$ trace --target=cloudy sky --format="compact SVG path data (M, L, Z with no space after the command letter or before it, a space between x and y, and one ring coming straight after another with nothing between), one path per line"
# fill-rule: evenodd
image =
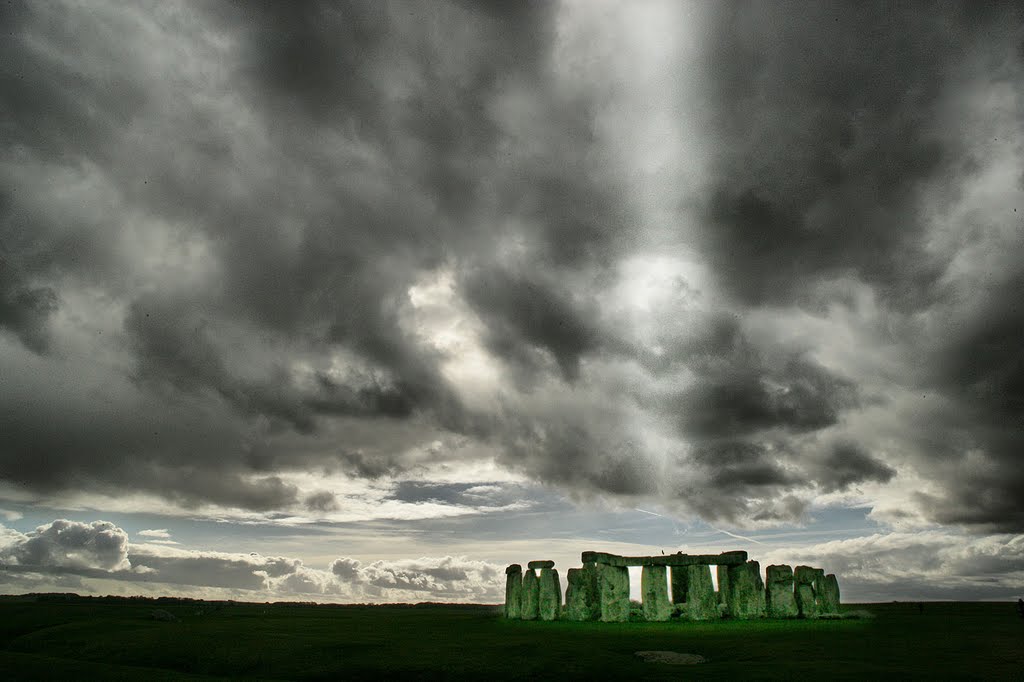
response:
M552 557L564 573L586 549L629 553L746 551L766 563L811 563L838 574L847 600L1017 598L1024 590L1024 12L1018 3L557 2L54 2L0 4L0 592L59 591L333 601L500 601L505 564Z

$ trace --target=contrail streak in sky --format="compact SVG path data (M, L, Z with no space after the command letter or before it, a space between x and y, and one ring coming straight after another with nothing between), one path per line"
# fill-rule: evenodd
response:
M710 527L714 530L735 538L744 540L763 545L764 543L752 538L740 535L711 526Z

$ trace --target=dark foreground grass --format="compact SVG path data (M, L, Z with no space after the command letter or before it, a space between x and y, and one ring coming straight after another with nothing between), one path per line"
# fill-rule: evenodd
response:
M857 605L875 614L871 620L631 623L622 624L506 621L495 607L380 607L231 604L216 610L193 605L74 602L21 602L0 600L0 679L165 679L235 677L251 679L637 679L1024 679L1024 623L1011 603L928 603L920 614L916 604ZM633 654L642 650L663 650L700 654L711 661L687 667L643 662ZM180 622L154 621L149 614L158 607L176 615Z

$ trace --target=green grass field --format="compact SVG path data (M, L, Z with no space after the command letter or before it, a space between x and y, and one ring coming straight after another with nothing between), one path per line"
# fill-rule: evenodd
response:
M863 620L801 621L626 623L622 624L506 621L495 607L456 607L452 606L382 607L231 604L215 609L196 604L69 602L20 602L6 598L0 602L0 679L166 679L232 677L251 679L532 679L544 678L644 679L1024 679L1024 619L1017 617L1013 603L927 603L922 614L914 603L846 606L870 611L876 617ZM642 662L633 652L642 650L663 650L700 654L710 662L686 666ZM155 621L150 615L158 607L176 615L179 622Z

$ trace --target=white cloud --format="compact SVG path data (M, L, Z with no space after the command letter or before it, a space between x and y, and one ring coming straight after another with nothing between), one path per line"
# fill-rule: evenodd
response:
M149 538L155 538L168 539L172 536L167 529L146 529L138 532L137 535Z
M772 563L816 565L838 576L845 601L868 601L900 599L1004 599L1020 597L1024 590L1024 535L1003 534L982 536L973 536L945 530L928 530L916 532L892 532L826 542L794 549L774 549L750 558L759 559L763 567Z
M135 593L155 594L171 592L190 595L220 590L250 600L315 598L320 601L363 602L445 601L456 602L499 602L503 596L503 566L491 562L451 556L375 561L367 564L345 557L334 560L326 570L307 566L298 558L188 549L168 545L169 540L159 539L145 543L129 544L126 532L109 522L98 521L91 523L57 520L26 535L0 526L0 560L9 565L2 582L17 589L54 589L62 581L88 593L92 581L101 580L104 587L115 581L134 585Z
M7 563L17 566L76 569L95 569L111 571L129 568L128 553L128 537L124 530L109 522L103 521L84 523L60 519L38 527L35 531L25 534L10 532L1 537L0 557Z
M9 510L4 509L0 509L0 517L8 521L15 521L19 520L24 517L20 512Z

